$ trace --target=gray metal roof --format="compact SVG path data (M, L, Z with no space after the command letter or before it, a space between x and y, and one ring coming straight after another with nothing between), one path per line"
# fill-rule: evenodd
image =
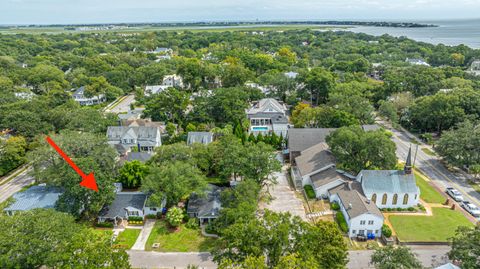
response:
M112 219L116 217L124 217L126 213L125 208L130 207L135 208L139 210L143 210L147 197L147 195L143 193L139 192L118 192L112 204L103 208L98 217L105 218L110 218Z
M315 145L320 143L325 142L326 137L332 132L336 130L335 128L289 128L288 131L288 145L290 152L302 151Z
M191 214L196 213L198 218L211 218L218 217L221 206L220 195L223 189L220 187L210 184L209 184L205 194L201 196L194 193L190 196L187 207L187 213Z
M362 185L365 192L382 193L413 193L418 191L418 188L416 184L415 179L413 174L407 174L402 170L363 170L359 173L362 175L361 178Z
M383 218L383 215L373 202L370 202L364 195L362 191L360 183L356 181L352 181L329 190L329 194L337 194L350 219L354 218L363 214L373 214L379 216Z
M362 129L365 131L374 131L379 130L382 128L379 125L375 124L371 124L369 125L362 125Z
M107 136L109 141L120 141L124 135L128 135L134 138L138 141L150 141L155 144L155 140L160 132L160 128L152 126L109 126L107 130Z
M197 143L208 144L212 142L213 142L213 133L209 132L189 132L187 138L187 144L190 145L194 143Z
M39 186L33 186L28 189L22 192L17 193L13 195L15 202L8 207L3 210L8 211L21 211L34 209L39 208L54 208L55 205L59 198L59 196L63 194L63 190L62 192L61 189L55 187Z
M437 267L434 268L437 269L459 269L461 268L457 266L450 263L448 263L441 266Z

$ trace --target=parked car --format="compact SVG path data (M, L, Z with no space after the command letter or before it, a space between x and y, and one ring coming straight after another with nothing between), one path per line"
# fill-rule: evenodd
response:
M454 199L455 201L460 202L464 201L464 199L460 192L457 190L451 187L449 187L446 189L446 193Z
M462 201L460 205L468 212L473 216L476 217L480 217L480 209L475 205L468 201Z

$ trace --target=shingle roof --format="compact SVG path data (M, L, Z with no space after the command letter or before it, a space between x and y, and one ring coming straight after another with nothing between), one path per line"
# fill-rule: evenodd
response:
M37 208L54 208L55 204L63 192L61 189L55 187L39 186L33 186L28 189L22 192L17 193L13 195L15 202L8 207L3 210L8 211L20 211L29 210Z
M321 171L310 176L310 178L314 187L317 188L323 186L327 184L335 181L339 179L343 179L342 175L336 171L335 167L331 167L329 168Z
M130 207L135 208L139 210L142 210L145 204L147 197L144 193L138 192L118 192L112 204L103 208L98 217L107 218L124 217L126 212L124 208Z
M415 179L413 174L407 174L402 170L363 170L360 172L362 176L361 180L363 188L367 193L369 192L382 193L386 192L393 193L408 193L417 192L418 188L416 184Z
M148 161L152 156L150 153L146 152L129 152L126 157L126 160L129 161L138 160L136 161L144 162Z
M290 152L302 151L315 145L319 143L325 142L326 137L332 132L336 130L335 128L292 128L288 130L288 145Z
M109 140L120 140L126 133L138 140L150 140L154 142L159 130L159 127L149 126L109 126L107 130L107 136Z
M329 194L337 194L347 213L350 219L354 218L363 214L373 214L379 216L383 218L382 214L375 204L369 201L363 194L360 183L356 181L346 183L334 188L329 190Z
M330 165L335 165L335 159L333 155L329 150L328 144L324 143L319 143L302 151L300 156L296 157L295 161L301 175L304 176L311 173L326 167Z
M252 106L247 110L247 114L267 113L280 113L285 114L286 108L284 104L272 98L265 98L258 101L259 102L254 102Z
M221 206L220 195L223 189L215 185L209 184L204 196L200 196L194 193L190 197L188 202L187 211L188 214L196 213L198 218L207 217L218 217Z
M208 144L212 142L213 142L213 133L209 132L189 132L187 138L187 144L190 145L194 143L197 143Z

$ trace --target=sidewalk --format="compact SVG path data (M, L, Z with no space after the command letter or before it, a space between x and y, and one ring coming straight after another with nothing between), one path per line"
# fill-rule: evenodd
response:
M140 234L135 243L132 247L132 250L145 250L145 248L148 238L150 234L153 229L155 222L155 220L149 219L147 219Z

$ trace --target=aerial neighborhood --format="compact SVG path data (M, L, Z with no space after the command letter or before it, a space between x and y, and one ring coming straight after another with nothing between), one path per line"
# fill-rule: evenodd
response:
M479 268L480 206L480 79L475 73L479 70L480 49L435 45L386 35L374 36L343 31L237 29L232 31L141 31L98 27L79 33L0 35L0 226L0 268L212 268L229 269L252 268L286 269L301 268Z

